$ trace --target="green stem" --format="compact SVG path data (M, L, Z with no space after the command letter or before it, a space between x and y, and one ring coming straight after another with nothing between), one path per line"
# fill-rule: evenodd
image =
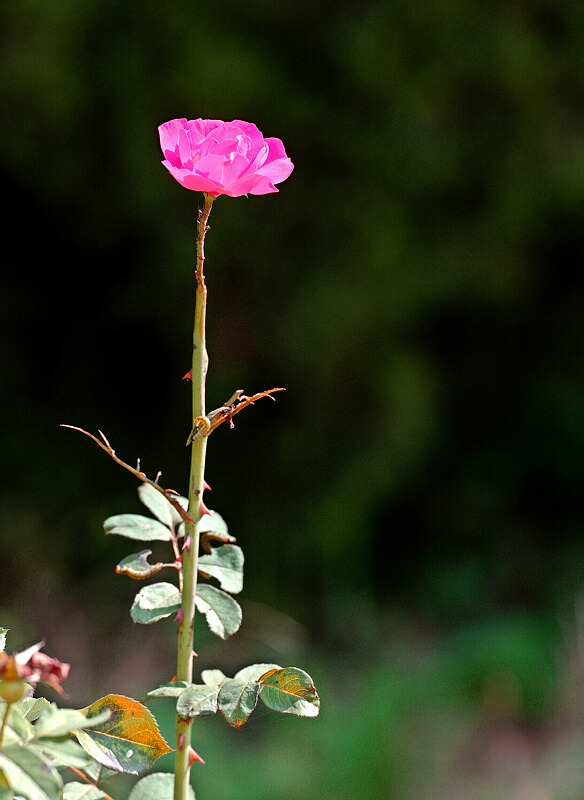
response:
M9 714L12 703L7 702L6 705L5 711L0 730L0 749L2 749L3 742L5 729Z
M197 581L199 541L199 524L201 517L201 506L204 487L204 476L207 436L193 438L191 445L191 463L188 498L189 502L188 511L194 522L185 524L185 546L183 552L183 573L182 606L179 616L177 654L177 680L192 682L193 662L193 635ZM204 193L204 208L199 213L197 240L197 267L196 271L197 285L193 338L192 369L192 419L205 416L205 388L208 360L206 348L205 325L207 293L204 276L204 243L208 220L214 197ZM187 800L190 769L189 761L192 723L177 716L175 766L174 800Z

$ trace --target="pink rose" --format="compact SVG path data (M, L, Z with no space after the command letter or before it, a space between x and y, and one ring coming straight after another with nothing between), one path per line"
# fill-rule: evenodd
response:
M169 121L159 127L160 143L165 159L162 163L176 180L187 189L204 192L215 197L223 194L234 197L249 194L265 194L278 191L274 184L281 182L289 176L293 169L293 164L286 154L282 141L276 138L264 138L255 124L237 120L226 122L219 120L187 120L183 118Z

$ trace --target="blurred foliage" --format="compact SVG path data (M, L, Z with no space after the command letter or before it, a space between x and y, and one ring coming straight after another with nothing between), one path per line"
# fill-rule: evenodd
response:
M4 266L0 279L2 427L0 545L2 622L25 641L47 635L57 657L76 660L57 646L79 646L78 669L98 684L120 664L139 666L133 652L156 644L129 629L126 614L134 592L112 570L125 553L100 533L105 516L140 509L131 480L85 440L57 426L63 422L104 431L120 454L184 493L188 468L189 387L180 381L189 364L197 196L182 189L161 168L156 127L176 116L251 119L268 136L280 136L297 168L276 195L215 203L207 243L210 366L209 407L220 405L236 389L288 388L274 403L262 402L212 437L208 460L209 505L222 513L246 554L246 598L293 615L323 651L351 664L364 683L387 659L393 636L375 620L384 613L426 634L473 629L488 654L498 625L518 608L545 615L563 613L583 587L584 342L582 257L584 240L584 15L579 0L434 0L428 3L228 0L209 3L93 0L5 0L1 9L1 174L5 189ZM530 626L521 640L528 652L543 634ZM248 643L271 637L260 622ZM100 651L100 670L82 647Z

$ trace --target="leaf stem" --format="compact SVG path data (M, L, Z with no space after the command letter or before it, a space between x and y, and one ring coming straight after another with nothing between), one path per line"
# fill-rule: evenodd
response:
M197 581L199 541L199 522L206 510L202 502L207 436L193 439L191 446L191 462L188 497L189 501L188 511L191 521L185 523L185 542L183 552L183 573L182 606L178 616L177 669L176 676L177 681L192 682L193 662L193 635ZM191 378L192 384L192 419L205 416L205 391L208 362L205 331L207 292L204 275L204 244L208 220L214 197L204 192L204 207L199 212L197 235L197 258L196 277L197 283L194 322ZM185 720L177 715L175 767L174 800L187 800L190 769L189 759L192 721Z

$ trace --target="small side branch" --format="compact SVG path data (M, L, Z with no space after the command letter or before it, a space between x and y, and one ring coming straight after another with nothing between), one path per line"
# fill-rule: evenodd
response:
M149 479L140 467L139 459L135 468L118 457L104 434L100 431L98 431L100 438L79 427L70 425L62 424L61 427L77 431L83 434L91 439L115 461L119 465L137 477L140 481L151 486L164 496L177 512L184 522L193 522L193 520L177 499L178 494L175 490L162 488L158 482L161 472L158 473L155 480Z
M186 443L186 447L194 440L208 436L214 430L225 421L229 421L231 427L233 427L233 417L247 406L252 405L258 400L264 397L269 397L274 400L273 393L286 390L283 388L273 388L273 389L262 391L250 397L243 394L243 390L237 390L232 397L228 400L226 404L210 412L208 416L196 417L193 422L193 426Z

